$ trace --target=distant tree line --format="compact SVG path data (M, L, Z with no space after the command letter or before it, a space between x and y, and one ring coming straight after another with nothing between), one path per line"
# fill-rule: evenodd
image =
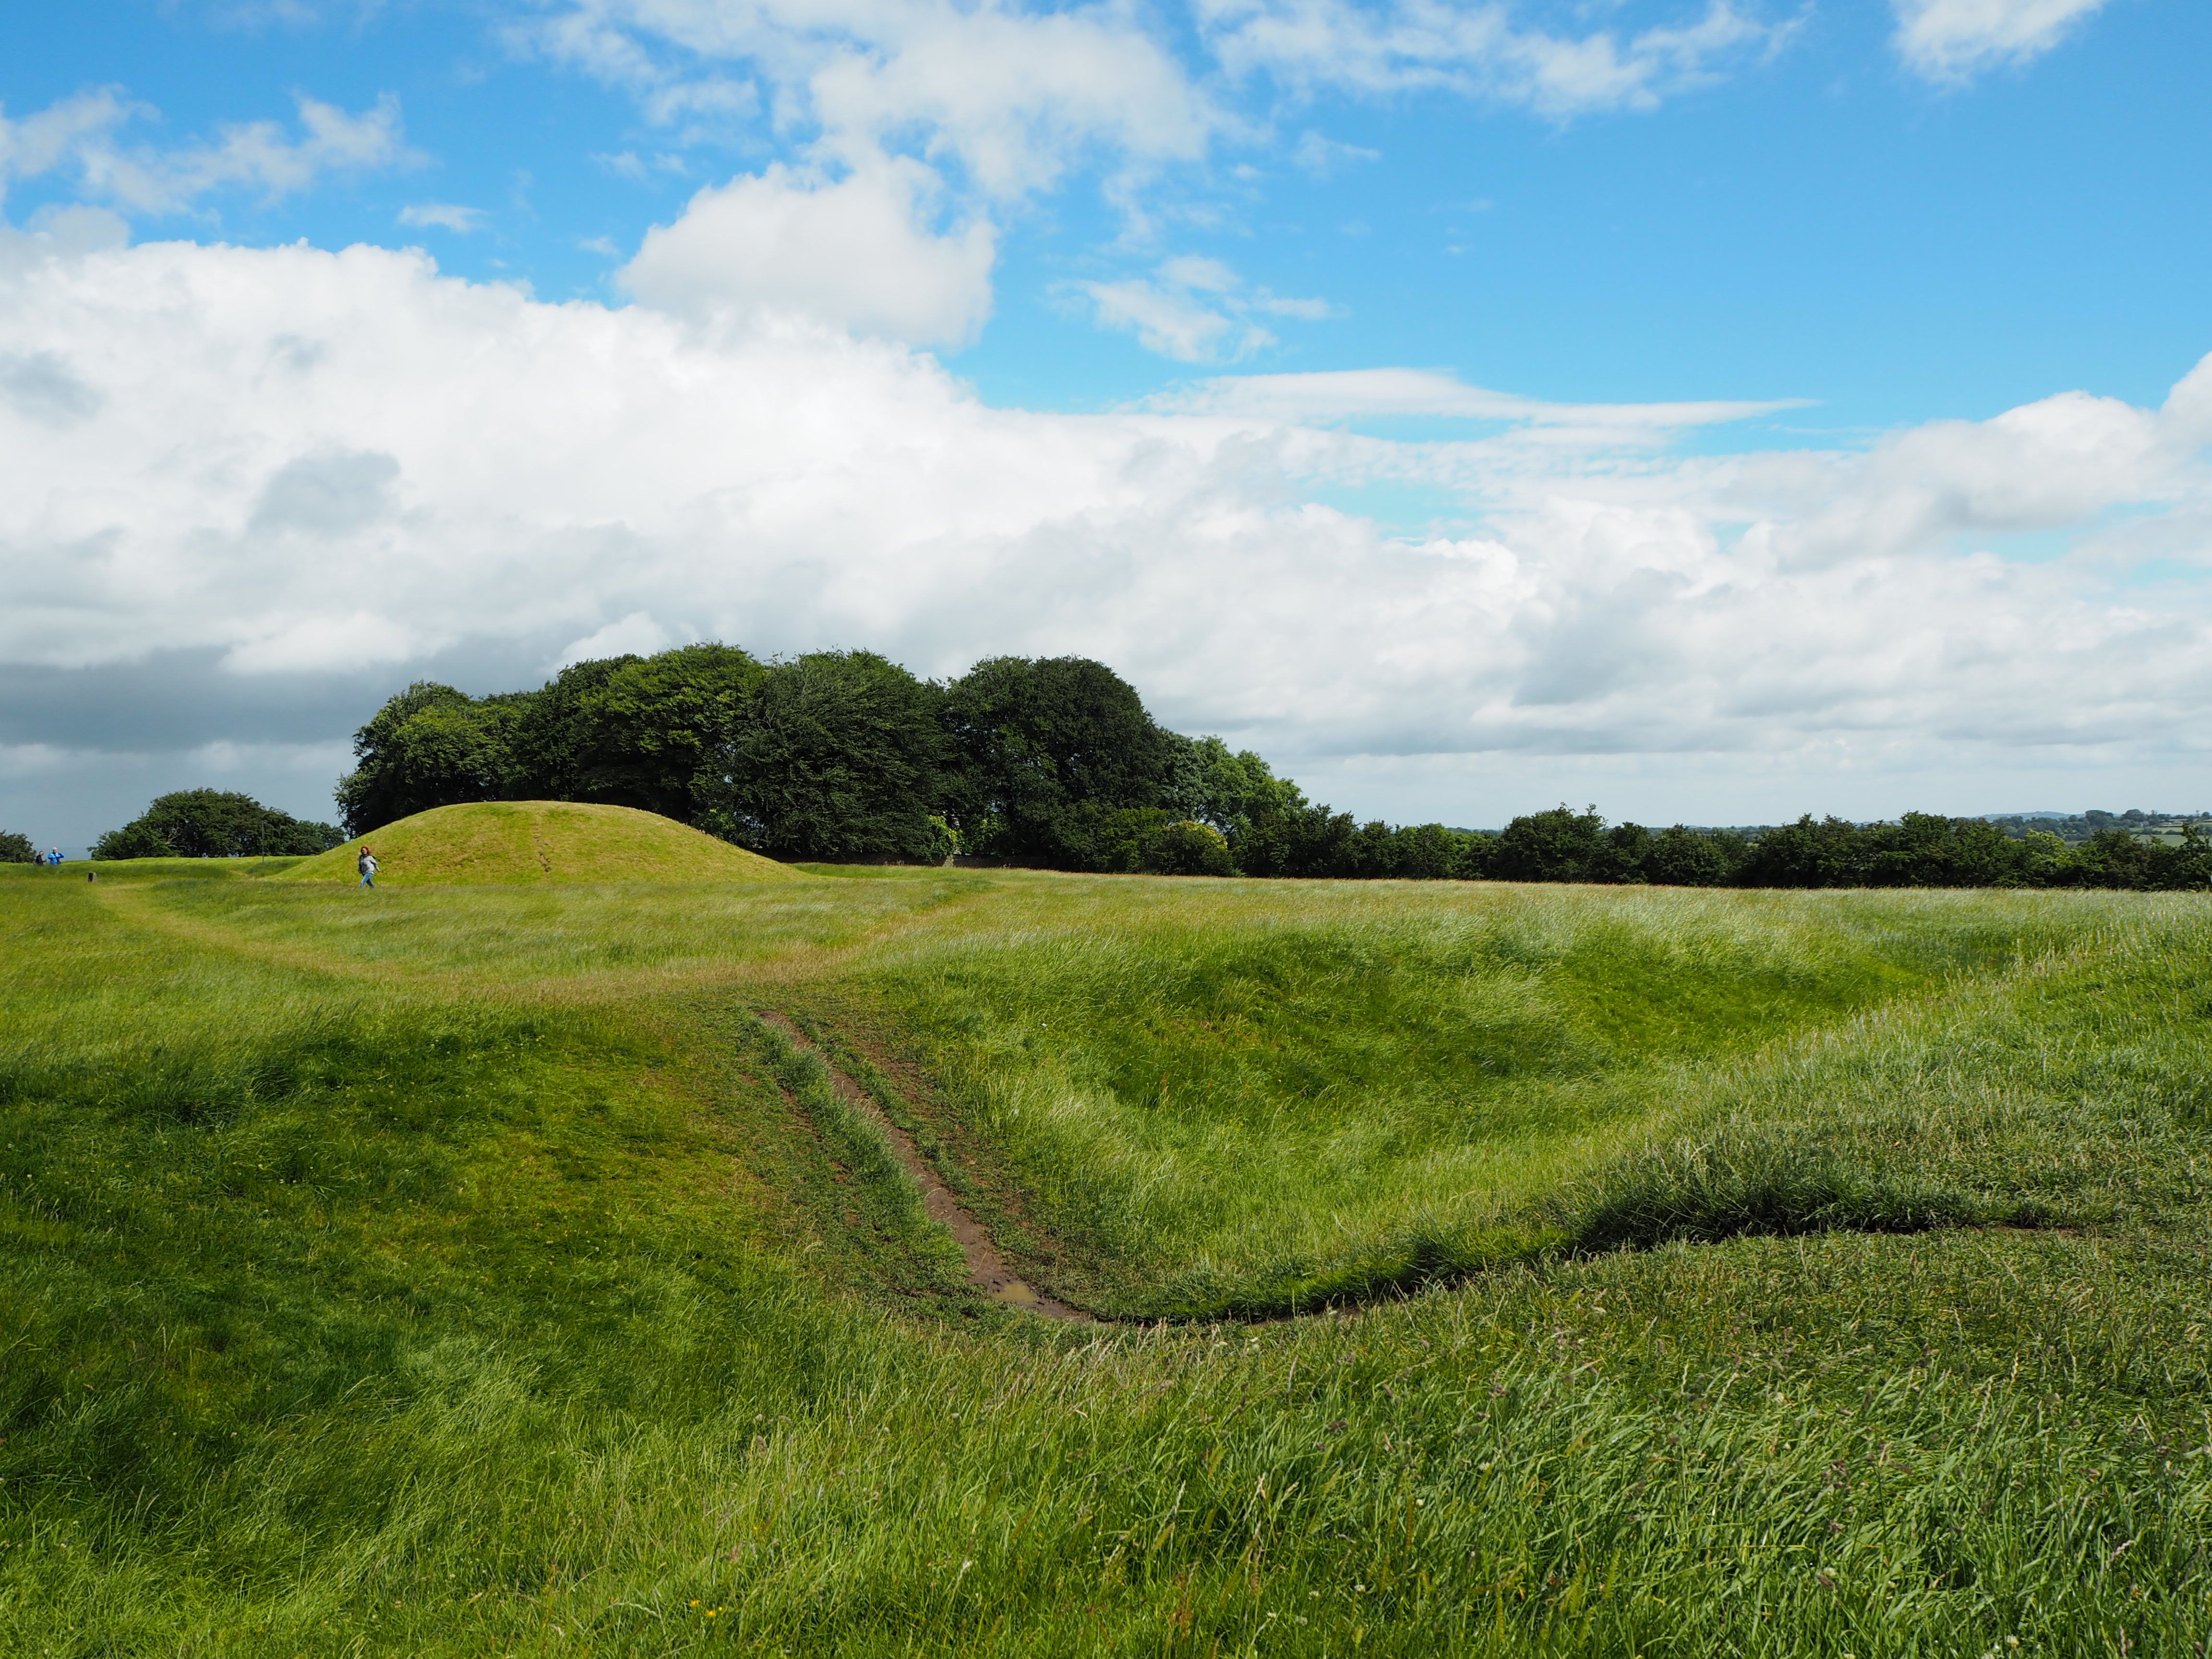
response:
M2164 833L2179 834L2193 825L2202 829L2212 826L2212 812L2158 812L2133 808L2118 813L2093 809L2080 814L1990 815L1988 820L2017 837L2037 832L2056 835L2069 845L2086 842L2103 832L2114 830L2136 835Z
M335 826L299 819L239 793L198 789L167 793L155 799L139 817L100 836L89 851L92 860L185 857L311 855L341 843L344 836Z
M40 856L33 842L27 836L14 831L0 831L0 863L38 863Z
M1256 754L1161 727L1128 684L1103 665L1081 658L992 658L950 682L927 682L873 652L821 652L767 663L724 644L577 663L537 690L473 697L446 685L419 682L391 699L355 737L357 765L337 789L346 829L355 836L434 806L484 799L562 799L625 805L662 813L780 860L941 861L956 852L1026 866L1078 871L1360 878L1489 879L1714 886L2085 886L2165 889L2212 884L2212 849L2191 830L2166 847L2108 823L2075 847L2049 832L1922 814L1866 826L1831 817L1754 830L1649 829L1561 807L1516 818L1500 833L1365 822L1311 800Z
M1772 888L1857 887L2086 887L2165 890L2212 887L2212 842L2190 825L2174 844L2148 840L2121 828L2106 827L2074 846L2046 830L2013 835L1990 820L1906 812L1896 822L1856 824L1832 817L1749 831L1674 827L1656 832L1632 822L1609 826L1594 808L1580 813L1565 806L1516 819L1487 845L1486 873L1492 878Z

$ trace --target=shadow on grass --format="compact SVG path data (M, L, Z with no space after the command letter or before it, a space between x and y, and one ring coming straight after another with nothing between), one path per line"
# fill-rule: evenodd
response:
M1798 1128L1735 1127L1708 1140L1681 1139L1632 1153L1574 1183L1520 1219L1471 1232L1439 1229L1408 1232L1331 1270L1243 1286L1200 1281L1170 1287L1154 1310L1099 1315L1133 1321L1270 1322L1401 1300L1506 1267L1651 1249L1674 1243L1718 1243L1735 1239L1850 1232L1893 1236L1995 1225L2033 1229L2058 1225L2059 1217L2035 1200L1976 1194L1939 1180L1905 1173L1871 1171L1860 1161Z

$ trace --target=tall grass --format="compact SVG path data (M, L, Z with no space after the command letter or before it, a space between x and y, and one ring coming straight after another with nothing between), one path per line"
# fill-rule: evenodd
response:
M1626 895L962 877L823 882L847 907L684 893L282 895L230 879L110 890L27 880L1 891L0 1281L0 1652L58 1655L908 1654L2188 1654L2211 1621L2212 1312L2206 1289L2205 915L2189 898ZM1064 1279L1157 1298L1264 1299L1272 1264L1300 1249L1414 1294L1310 1320L1059 1329L983 1305L815 1062L750 1015L788 1008L896 1101L1008 1243L1064 1251ZM1442 1258L1391 1269L1424 1213L1454 1248L1491 1239L1488 1271ZM1056 1090L1088 1103L1026 1128ZM1211 1281L1174 1257L1192 1244L1214 1252Z
M1835 1041L1885 1053L1895 1029L2099 929L2112 901L2098 897L1644 893L1492 887L1291 888L1253 883L1194 906L1128 902L1110 889L1054 929L1018 908L998 928L916 932L875 953L835 994L867 998L942 1088L943 1111L989 1152L1043 1231L1077 1255L1060 1283L1077 1298L1133 1314L1279 1311L1468 1270L1557 1245L1577 1230L1548 1200L1565 1183L1639 1157L1651 1137L1738 1114L1778 1075L1795 1102L1803 1057Z

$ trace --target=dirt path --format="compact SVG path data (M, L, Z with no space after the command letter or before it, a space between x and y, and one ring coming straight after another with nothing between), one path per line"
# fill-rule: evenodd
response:
M921 1187L926 1213L949 1230L962 1250L969 1282L996 1302L1048 1318L1078 1322L1096 1322L1095 1316L1035 1290L1016 1273L996 1247L987 1230L966 1208L903 1129L889 1119L873 1098L839 1067L784 1014L764 1009L758 1015L801 1048L821 1058L840 1097L884 1136L897 1161Z

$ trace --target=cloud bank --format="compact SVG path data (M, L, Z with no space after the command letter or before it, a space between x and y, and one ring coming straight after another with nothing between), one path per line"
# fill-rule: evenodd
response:
M740 316L537 302L514 288L444 278L422 253L156 244L127 248L10 232L0 244L0 663L19 690L0 764L20 781L66 769L67 750L272 744L322 757L380 696L428 668L489 689L595 652L718 636L765 652L864 644L939 674L994 652L1084 653L1115 664L1174 722L1335 765L1533 766L1572 757L1799 769L1859 754L1923 772L2096 758L2170 769L2202 764L2202 703L2212 687L2212 359L2153 409L2069 392L1981 421L1930 423L1856 450L1715 452L1725 422L1761 405L1572 406L1481 391L1431 371L1213 379L1144 408L1087 417L988 407L926 354L766 309ZM1422 490L1446 527L1396 535L1354 509L1360 490ZM1361 434L1360 416L1412 410L1469 421L1468 436L1398 442ZM75 734L23 714L64 681L103 723ZM186 732L161 676L188 673L195 698L231 713Z

